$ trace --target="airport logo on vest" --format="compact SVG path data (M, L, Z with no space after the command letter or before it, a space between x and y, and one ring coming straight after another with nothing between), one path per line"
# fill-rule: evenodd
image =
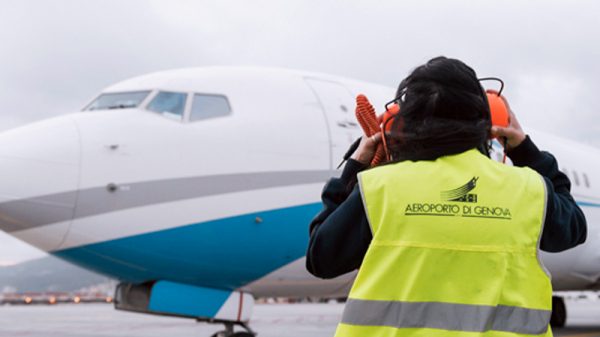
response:
M460 202L477 203L477 194L472 194L468 192L472 191L476 187L477 181L480 177L474 177L462 186L458 188L446 191L441 192L441 199L445 201L453 201Z
M490 205L480 204L477 194L471 193L477 186L479 177L474 177L463 185L457 188L440 192L440 198L443 202L411 202L406 205L404 213L407 216L456 216L468 218L471 217L504 220L508 220L512 219L511 210L507 207L496 205Z

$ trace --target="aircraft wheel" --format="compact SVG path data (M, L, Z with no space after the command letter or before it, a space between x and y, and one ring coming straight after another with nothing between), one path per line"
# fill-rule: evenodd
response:
M225 331L220 331L215 333L210 337L228 337L227 332Z
M232 334L232 333L225 331L220 331L213 334L212 337L255 337L255 334L253 334L249 332L237 332Z
M551 316L550 323L552 327L561 328L565 326L567 316L567 312L563 297L553 296L552 301L552 312Z
M255 337L255 335L251 333L247 332L237 332L232 335L232 337Z

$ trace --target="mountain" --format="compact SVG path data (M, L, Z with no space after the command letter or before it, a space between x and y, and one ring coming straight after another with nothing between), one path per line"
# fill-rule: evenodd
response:
M73 265L53 256L49 256L20 263L16 265L0 267L0 293L7 292L68 292L79 291L85 288L96 288L103 285L115 283L110 278L94 273Z

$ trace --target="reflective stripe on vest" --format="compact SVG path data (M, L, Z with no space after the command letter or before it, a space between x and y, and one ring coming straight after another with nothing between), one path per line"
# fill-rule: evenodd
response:
M441 157L434 161L408 161L383 166L362 172L359 176L361 193L373 237L349 296L336 336L492 336L551 336L550 323L552 290L549 277L538 256L538 247L545 215L546 197L544 179L531 169L512 167L494 162L474 149L457 155Z
M458 304L434 302L414 302L380 301L349 299L345 308L342 323L354 325L375 326L384 326L400 328L425 328L464 331L471 332L484 332L489 330L510 332L537 335L546 333L551 314L551 310L543 310L529 309L501 305L496 307L489 306Z

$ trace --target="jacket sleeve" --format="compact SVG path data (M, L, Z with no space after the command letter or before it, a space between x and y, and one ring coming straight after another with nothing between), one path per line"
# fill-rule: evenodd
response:
M356 161L349 159L340 178L333 178L325 185L322 195L323 209L313 220L310 225L310 238L306 258L306 268L313 275L322 278L332 278L353 271L359 267L369 246L372 236L357 184L356 174L367 167Z
M569 178L559 170L557 160L550 153L539 150L528 136L519 146L507 153L515 166L526 166L533 169L543 176L547 187L547 198L546 217L542 234L540 249L549 252L560 252L574 247L585 242L587 234L587 226L585 216L573 198L570 192L571 184Z

